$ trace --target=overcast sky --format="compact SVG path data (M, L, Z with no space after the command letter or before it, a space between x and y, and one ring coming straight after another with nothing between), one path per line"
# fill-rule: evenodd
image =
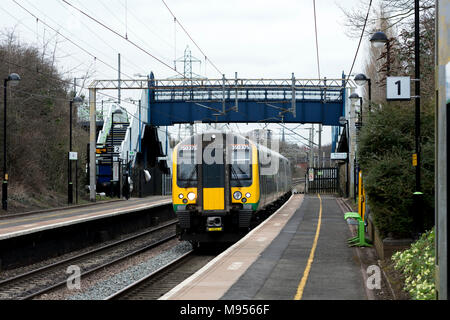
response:
M212 63L228 77L233 78L236 71L240 78L290 78L293 71L297 78L318 78L314 24L313 0L165 0L171 10ZM57 61L60 71L69 72L71 78L82 76L89 69L97 79L117 79L117 54L121 53L123 77L154 72L156 78L166 78L176 75L174 71L81 14L60 0L15 0L22 6L38 17L39 21L11 0L1 0L0 15L1 30L14 29L21 42L40 46L48 42L47 51L49 55L57 45ZM174 59L182 57L188 44L193 55L203 62L194 66L195 73L212 78L221 78L221 74L209 63L205 63L205 57L179 26L174 24L174 19L161 0L66 0L128 38L168 65L174 67ZM341 78L342 72L349 73L359 39L346 37L343 26L344 16L338 5L348 9L358 5L358 0L316 0L316 7L321 77L332 79ZM367 44L363 43L353 74L361 71ZM90 53L88 54L45 25L43 21ZM331 143L331 132L328 127L323 136L324 143ZM302 135L307 135L306 131L299 130ZM123 97L128 97L129 93L123 92ZM182 64L178 64L178 70L182 70Z

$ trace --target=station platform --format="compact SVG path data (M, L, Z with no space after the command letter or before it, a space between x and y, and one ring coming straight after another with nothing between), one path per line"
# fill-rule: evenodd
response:
M83 206L76 206L58 209L35 212L15 215L3 216L0 215L0 241L33 233L67 226L89 221L111 217L137 211L148 209L159 206L170 204L172 201L170 196L153 196L144 198L132 198L126 201L113 201L109 202L92 204Z
M368 299L360 263L356 249L347 247L347 239L352 236L351 230L344 218L344 213L338 203L338 198L332 196L306 195L295 194L273 215L243 238L182 283L159 299L164 300L309 300L363 300Z

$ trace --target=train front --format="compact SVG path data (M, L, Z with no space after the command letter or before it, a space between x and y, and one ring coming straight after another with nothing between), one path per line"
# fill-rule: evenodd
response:
M242 136L215 132L192 136L175 147L173 159L173 206L179 220L178 231L181 240L187 240L194 244L205 242L233 242L237 240L248 231L253 213L257 210L259 202L259 175L257 161L258 154L256 146Z

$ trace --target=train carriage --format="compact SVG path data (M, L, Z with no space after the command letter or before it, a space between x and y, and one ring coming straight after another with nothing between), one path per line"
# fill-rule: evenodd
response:
M173 150L173 208L179 220L177 228L181 240L187 240L194 244L205 242L232 242L237 240L248 231L252 220L256 218L263 210L291 192L291 169L289 161L281 155L242 136L232 133L212 132L192 136L178 144Z

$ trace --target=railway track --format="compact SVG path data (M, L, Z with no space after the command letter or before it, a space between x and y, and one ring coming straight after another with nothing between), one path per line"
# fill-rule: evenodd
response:
M337 202L339 206L343 212L349 212L353 211L353 210L348 203L347 203L341 198L337 198Z
M296 193L304 193L305 185L305 178L294 178L293 180L292 178L292 182L293 192Z
M305 178L296 178L292 179L292 185L296 185L302 183L306 182L305 181Z
M200 269L215 257L218 255L216 254L201 254L190 251L182 256L141 279L120 291L106 298L105 300L156 300Z
M149 229L143 232L72 257L15 276L4 280L0 281L0 299L6 300L10 299L17 300L24 300L33 298L65 285L68 277L66 271L69 266L75 265L79 267L81 271L81 276L85 276L96 271L138 254L162 244L175 238L176 236L173 226L177 223L176 219L157 227Z
M211 247L205 250L195 251L193 250L176 259L152 273L149 274L125 288L109 296L104 300L156 300L168 292L200 269L227 248ZM281 206L284 202L273 206L263 219L256 221L254 227L261 223Z

